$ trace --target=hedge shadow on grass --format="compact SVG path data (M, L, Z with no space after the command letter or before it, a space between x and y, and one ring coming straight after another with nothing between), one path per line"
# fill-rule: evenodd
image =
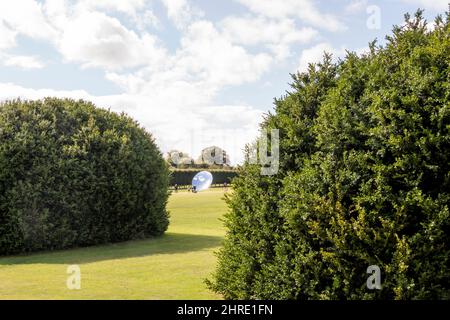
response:
M92 263L102 261L129 258L135 258L161 254L166 254L185 253L217 247L221 245L223 238L218 236L174 233L168 233L163 236L158 238L133 241L115 244L72 249L61 251L45 252L7 257L7 256L0 257L0 265L37 264L68 264L66 265Z

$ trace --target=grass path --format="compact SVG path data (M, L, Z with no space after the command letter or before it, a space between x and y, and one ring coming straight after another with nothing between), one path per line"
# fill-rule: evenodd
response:
M226 210L222 191L214 190L195 194L180 192L171 196L168 207L171 213L171 222L168 232L161 238L129 242L118 244L29 255L0 258L0 299L216 299L220 297L208 291L203 282L214 269L216 260L213 253L218 249L224 235L222 224L219 220ZM79 265L81 269L81 290L69 290L66 285L68 265Z

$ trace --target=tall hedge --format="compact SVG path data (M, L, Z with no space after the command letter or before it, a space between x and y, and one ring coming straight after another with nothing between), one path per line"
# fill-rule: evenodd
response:
M98 108L86 101L48 98L40 101L8 101L0 104L0 255L29 251L66 248L114 242L160 235L167 229L168 221L166 206L168 195L168 170L160 152L154 142L153 137L129 117Z
M237 172L234 170L229 170L213 169L215 170L207 169L176 169L171 171L171 175L170 184L172 185L176 184L179 186L188 185L192 185L192 180L196 174L200 172L205 170L210 171L213 176L213 184L217 184L230 183L237 176Z
M419 10L415 17L406 16L405 26L395 28L384 47L371 43L370 53L360 56L350 52L341 62L333 63L328 54L320 64L310 66L307 72L294 75L291 92L275 102L275 113L267 115L263 129L280 129L280 170L276 176L261 176L259 165L246 164L234 184L234 193L227 201L230 208L225 220L228 231L223 249L219 253L218 268L209 284L212 289L230 299L450 299L450 19L449 14L437 18L434 31L429 31ZM367 268L372 265L380 266L382 290L371 290L366 286Z

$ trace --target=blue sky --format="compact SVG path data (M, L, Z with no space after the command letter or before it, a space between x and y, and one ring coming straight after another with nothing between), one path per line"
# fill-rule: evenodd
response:
M229 152L234 163L241 161L243 146L255 138L262 115L272 109L272 101L289 89L290 73L304 70L308 63L319 61L324 50L333 53L336 58L344 55L346 50L365 52L368 43L376 38L382 43L394 24L402 24L404 12L414 12L418 7L426 9L426 17L432 22L437 14L446 11L448 0L389 0L381 1L359 0L190 0L65 0L17 0L0 2L0 100L18 97L33 99L49 96L55 96L90 99L99 106L119 112L125 111L153 133L162 151L177 149L187 152L196 157L202 148L211 145L218 145Z

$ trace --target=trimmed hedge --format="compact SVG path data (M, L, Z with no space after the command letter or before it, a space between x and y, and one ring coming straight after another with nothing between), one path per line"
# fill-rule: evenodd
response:
M237 176L237 171L225 170L221 170L217 169L213 170L204 169L198 170L188 169L182 170L184 169L176 169L171 171L171 178L170 183L172 186L176 184L179 186L190 185L192 184L192 180L196 174L200 172L205 170L211 172L213 176L213 184L222 184L226 182L229 183Z
M153 137L128 116L97 108L90 102L48 98L40 101L10 101L0 104L0 255L29 251L65 248L115 242L160 235L168 228L168 215L166 208L168 193L168 169L154 141Z
M450 299L450 14L437 18L434 31L429 31L419 11L414 18L407 16L405 26L395 28L385 47L370 45L370 53L360 56L349 52L343 61L334 64L328 54L322 63L310 66L308 72L295 75L291 92L275 103L275 113L267 116L262 128L280 130L280 169L276 177L261 176L259 165L246 164L233 183L233 193L227 200L230 210L224 219L228 230L223 249L219 252L218 267L209 287L229 299ZM366 285L368 277L367 270L372 264L381 268L382 290L369 290Z

